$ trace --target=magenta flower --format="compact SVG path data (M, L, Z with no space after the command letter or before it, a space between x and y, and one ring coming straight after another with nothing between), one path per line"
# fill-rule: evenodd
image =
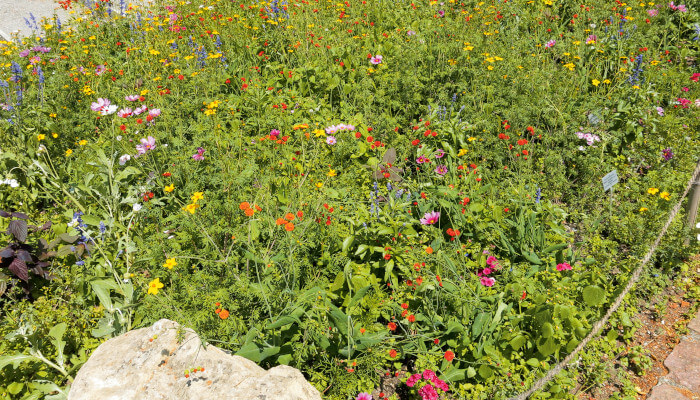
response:
M490 287L494 285L495 283L495 279L493 278L488 277L484 276L485 277L481 277L480 282L483 286Z
M328 145L332 145L336 144L337 141L335 137L333 136L329 136L326 138L326 142Z
M654 17L658 15L659 13L660 12L656 9L651 9L647 11L649 16Z
M125 95L125 100L132 102L139 100L139 96L137 95L127 95L126 97Z
M561 264L557 264L556 267L557 271L561 272L562 271L571 270L572 268L570 264L566 263L559 263Z
M545 44L546 49L547 48L555 47L553 46L556 44L556 40L551 40L549 41Z
M95 69L95 74L98 76L102 74L106 71L106 67L103 65L97 65Z
M677 100L683 108L688 108L688 107L691 102L689 99L683 98L678 98Z
M151 116L153 118L157 117L161 115L161 110L159 109L153 109L149 111L149 116Z
M664 113L664 109L661 107L657 107L656 109L659 116L663 116L665 115Z
M410 387L414 387L417 382L421 380L421 378L422 378L420 374L413 374L407 379L406 384L406 385Z
M445 153L446 152L442 149L437 149L436 151L435 158L439 159L443 157L444 157Z
M493 268L494 267L498 265L498 260L493 256L489 256L486 261L487 265L488 265Z
M364 392L357 395L356 400L373 400L373 397L368 393Z
M431 380L431 381L435 386L436 387L444 392L445 392L449 391L449 387L446 382L436 377Z
M280 131L277 129L272 129L269 134L271 136L278 137L280 135Z
M192 156L193 159L197 161L201 161L205 159L204 158L203 155L205 151L206 150L201 147L198 147L197 149L197 153Z
M422 155L416 159L416 161L418 164L422 164L430 160L426 157Z
M377 65L381 63L382 63L383 57L384 56L378 55L374 55L370 60L370 61L373 65Z
M693 73L691 77L690 76L690 80L695 81L693 82L698 82L700 79L700 73Z
M591 44L597 42L597 36L593 34L590 34L586 40L587 45L588 44Z
M418 392L421 396L423 400L437 400L440 398L439 397L433 386L429 384L426 384L428 385L422 387Z
M148 151L152 150L156 148L155 140L156 139L151 136L146 137L148 138L144 138L140 139L141 144L140 145L136 145L136 149L138 154L134 157L137 157L144 154Z
M439 165L435 170L435 171L438 175L442 176L446 175L448 171L447 167L443 165Z
M133 114L133 110L130 108L122 108L117 114L118 116L122 118L126 118L132 115Z
M437 378L437 376L434 371L433 371L429 369L425 369L423 373L423 378L427 380L431 380L435 378Z
M431 212L425 213L423 218L420 219L421 224L426 225L430 225L434 224L439 221L440 216L440 212L433 211Z

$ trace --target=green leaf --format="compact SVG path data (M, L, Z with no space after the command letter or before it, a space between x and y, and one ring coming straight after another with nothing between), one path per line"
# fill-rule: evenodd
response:
M486 312L482 312L477 315L472 325L472 335L473 337L477 337L482 333L483 327L489 319L490 318L490 314Z
M349 235L349 236L345 238L342 244L342 250L343 252L347 252L350 246L353 244L355 237L354 235Z
M483 378L486 379L490 378L493 374L493 370L488 366L484 364L483 364L479 367L478 371L479 375Z
M545 322L542 326L541 331L540 333L542 338L548 338L552 337L554 333L554 329L552 324L548 322Z
M63 367L64 363L64 349L66 342L62 339L67 327L67 323L63 322L52 327L49 332L49 336L53 339L52 342L57 350L56 362L59 366Z
M540 366L540 361L536 358L531 358L526 361L526 364L532 367L536 367Z
M24 354L18 354L20 353L6 356L0 356L0 370L6 366L12 364L14 369L18 368L19 365L23 362L32 360L35 361L39 361L39 359L33 356Z
M466 374L468 378L472 378L476 375L476 371L473 367L469 367L467 368L467 372Z
M259 363L261 359L261 354L260 350L256 344L252 342L243 345L235 354L236 355L246 358L254 362Z
M517 351L518 350L527 343L527 339L526 337L522 335L518 335L509 341L510 346L515 350Z
M289 315L281 317L274 322L267 325L266 329L270 330L279 328L292 324L296 322L301 325L301 321L296 317Z
M589 285L583 289L583 298L586 303L590 306L597 306L605 301L606 294L605 290L598 286L594 285Z
M106 279L105 280L93 281L92 280L91 285L102 306L111 313L114 311L112 302L110 294L110 290L115 290L118 288L115 281Z
M353 296L349 303L348 307L352 307L353 306L357 303L364 297L368 290L372 288L371 286L365 286L358 290Z
M464 380L467 372L467 370L465 369L450 368L442 374L439 378L445 381L456 382Z
M7 391L11 394L15 395L21 392L24 387L24 383L20 382L13 382L6 386Z

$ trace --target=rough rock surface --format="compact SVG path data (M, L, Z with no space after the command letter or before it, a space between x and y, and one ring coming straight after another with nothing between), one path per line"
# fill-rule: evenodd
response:
M135 330L109 340L99 346L79 371L69 393L68 400L127 400L131 399L172 400L321 400L320 392L307 382L299 370L286 366L278 366L266 371L250 360L229 354L214 346L203 347L201 340L194 331L181 327L175 322L163 318L150 327ZM185 376L185 370L202 367L204 371L190 372L189 378Z

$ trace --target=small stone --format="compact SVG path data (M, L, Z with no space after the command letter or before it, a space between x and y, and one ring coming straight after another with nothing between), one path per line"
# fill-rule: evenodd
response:
M700 333L700 310L697 315L692 319L688 325L688 329L695 331L696 333Z
M653 388L651 393L647 399L648 400L690 400L690 398L684 396L681 392L677 391L674 387L667 384L662 384Z

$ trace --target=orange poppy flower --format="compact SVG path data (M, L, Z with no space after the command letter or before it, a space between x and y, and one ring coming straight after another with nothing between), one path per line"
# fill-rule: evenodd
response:
M250 208L250 204L247 202L241 202L239 206L240 209L245 211L246 210Z
M293 223L289 222L285 224L285 230L289 232L293 231L295 227Z
M247 210L246 208L244 212L245 214L245 215L249 217L253 215L255 211L251 208L247 208Z
M229 316L229 311L225 309L223 309L219 314L219 318L221 318L223 320L227 319Z
M276 225L283 225L287 224L287 221L286 220L282 218L278 218L276 221Z
M286 219L284 220L290 221L290 222L294 220L295 217L294 214L290 213L287 213L284 218Z

